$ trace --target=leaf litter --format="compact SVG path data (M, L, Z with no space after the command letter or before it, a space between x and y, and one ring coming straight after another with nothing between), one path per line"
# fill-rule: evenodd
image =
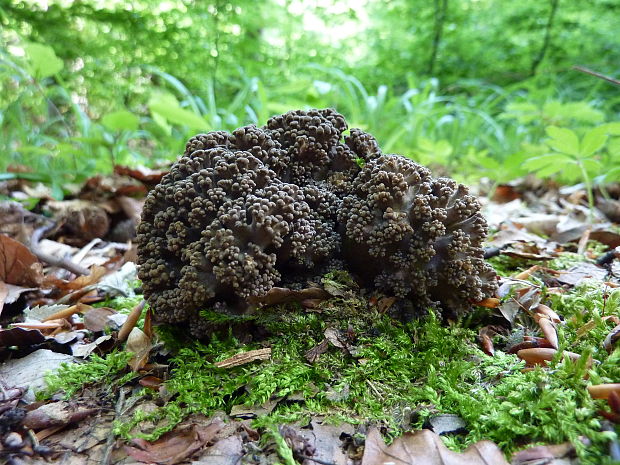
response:
M322 395L310 379L268 396L261 403L220 405L228 413L247 411L254 422L231 418L221 412L211 417L173 407L168 419L156 418L158 409L181 394L172 382L170 351L150 329L150 318L138 291L131 243L145 194L164 173L118 167L114 177L91 177L73 199L58 202L42 195L30 212L17 202L3 201L0 210L0 330L0 381L3 390L0 399L0 455L28 462L42 457L74 464L93 454L105 463L190 463L270 463L274 461L370 465L386 463L507 464L506 450L514 451L510 464L573 464L576 454L588 461L588 438L580 436L558 445L528 445L527 434L509 447L474 437L469 442L462 439L472 430L471 420L433 404L433 394L421 401L395 429L386 411L372 419L345 409L353 387L349 382L328 388L323 396L338 409L331 411L318 402ZM567 194L555 192L537 199L512 198L508 204L488 200L485 207L493 233L487 243L498 250L493 262L501 277L499 296L477 322L479 347L491 361L511 357L522 360L522 372L549 377L557 369L573 374L577 386L597 405L599 418L592 418L608 441L608 460L614 460L620 414L620 373L609 368L594 370L610 364L603 357L619 359L618 277L614 272L620 238L611 207L595 213L593 222L574 191ZM299 303L311 312L322 313L362 298L384 315L398 301L392 296L362 296L359 289L329 279L303 290L277 288L253 303L266 307ZM330 363L335 352L361 366L372 363L354 327L325 324L317 340L300 353L305 363L320 369L322 361ZM281 363L283 352L272 353L272 347L237 347L215 358L211 368L223 374ZM380 382L367 380L366 388L379 412L391 394ZM262 386L248 377L229 397L256 398ZM50 372L59 386L71 375L78 384L69 391L50 392ZM436 426L441 436L422 426L433 428L433 419L452 418L453 430ZM68 374L86 358L91 376ZM128 439L130 431L152 432L156 440ZM589 348L584 341L598 334L600 350ZM22 182L23 195L42 193ZM34 393L47 391L48 400L34 402ZM595 293L598 305L578 294ZM425 379L406 381L423 388ZM139 386L153 393L146 396Z

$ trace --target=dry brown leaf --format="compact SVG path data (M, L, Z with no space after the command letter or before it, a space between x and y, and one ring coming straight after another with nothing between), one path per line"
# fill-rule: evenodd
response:
M474 302L475 305L481 306L487 308L495 308L499 307L501 303L500 299L492 297L484 299L482 301Z
M612 352L620 339L620 324L611 330L609 334L606 337L603 343L604 348L610 353Z
M72 406L67 402L63 401L59 401L43 405L36 409L28 412L24 420L24 426L36 430L41 430L46 428L62 426L78 422L87 417L97 412L97 409Z
M538 323L545 337L549 342L554 349L558 349L559 343L556 329L552 321L545 317L543 317L538 320Z
M488 465L509 465L500 449L491 441L480 441L470 446L462 453L450 451L443 443L440 436L428 430L422 430L411 433L406 433L395 441L388 447L376 428L372 428L368 433L361 465Z
M151 389L156 390L162 385L163 381L161 378L152 375L148 375L143 377L139 380L139 384L144 387Z
M128 364L133 371L137 371L144 367L148 359L151 348L152 347L151 340L141 329L134 327L129 335L126 345L126 350L133 353L132 357L128 362Z
M238 366L242 365L258 360L268 360L271 356L271 348L265 348L263 349L251 350L246 352L242 352L222 361L214 363L214 365L219 368L229 368Z
M31 253L29 249L18 241L12 239L4 234L0 234L0 280L5 283L26 286L39 286L43 278L42 267L35 255Z
M609 383L606 384L591 385L587 387L588 391L592 398L597 399L608 399L611 393L614 392L620 393L620 383Z
M327 339L323 339L320 343L316 345L307 351L306 350L305 356L306 360L310 363L315 363L322 354L328 350L329 344Z
M600 267L594 264L587 262L583 262L574 266L558 275L557 279L560 283L567 284L574 286L586 279L593 279L603 281L606 276L607 276L608 272L605 268Z
M108 328L116 328L116 323L109 317L118 313L118 312L112 308L104 307L98 307L96 308L92 308L85 313L83 318L85 327L91 331L98 332L103 331Z
M488 356L493 356L495 352L494 345L492 339L496 332L493 328L489 326L485 326L480 329L478 335L479 340L483 350Z
M536 312L546 316L553 322L556 323L561 323L561 320L558 314L549 307L548 306L543 304L539 304L536 308Z
M530 349L522 349L517 352L517 356L530 365L545 365L554 358L558 351L553 348L532 348ZM568 356L570 360L575 361L579 359L580 355L576 353L567 351L563 351L562 354Z
M178 428L164 435L158 440L154 442L150 442L140 439L136 439L132 440L132 444L137 447L125 446L125 450L133 459L146 463L154 463L164 465L172 465L180 462L190 457L201 448L209 443L224 426L223 420L215 418L212 423L204 427L196 425L192 425L184 429Z
M162 177L169 171L167 170L154 170L147 167L142 166L135 168L131 168L127 166L115 165L114 168L114 173L118 175L127 176L138 180L147 184L156 184L160 182Z
M45 338L39 329L27 329L16 327L8 329L0 329L0 347L19 346L17 347L30 346L34 346L35 344L39 344L45 341Z
M571 463L570 458L575 455L575 447L569 442L563 444L540 446L534 446L518 452L514 454L511 460L511 465L558 465ZM568 461L562 459L569 459Z

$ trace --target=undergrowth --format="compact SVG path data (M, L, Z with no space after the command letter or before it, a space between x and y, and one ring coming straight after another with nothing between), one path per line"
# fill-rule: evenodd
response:
M113 351L104 357L93 354L87 363L62 364L58 371L45 376L47 388L37 393L39 399L49 398L56 393L61 392L64 399L69 399L85 386L93 384L103 384L109 392L135 378L137 374L132 372L123 374L129 360L132 354L128 352Z
M260 413L253 426L270 431L282 423L308 420L318 414L331 423L376 424L383 426L389 440L395 438L405 430L421 428L430 416L443 412L459 415L467 424L467 434L443 438L450 448L460 450L481 439L493 440L508 455L529 444L572 442L584 464L602 464L608 442L616 433L603 430L597 410L606 409L604 401L591 399L586 385L617 381L620 377L620 349L609 355L600 345L611 328L603 315L618 314L620 292L607 293L599 286L588 284L560 297L553 296L553 308L567 319L559 329L560 347L582 354L581 363L559 358L548 367L526 371L518 357L498 351L492 358L478 349L475 330L457 324L446 326L432 313L419 320L403 323L379 313L355 292L325 302L313 313L290 307L277 307L262 311L255 319L272 335L260 342L242 344L230 331L214 335L208 343L192 342L179 344L179 336L164 328L160 329L161 338L175 341L175 353L170 360L170 376L165 385L171 400L154 410L143 411L138 408L131 419L115 423L115 433L125 438L138 437L153 440L193 413L211 414L217 411L231 412L234 406L242 406ZM273 350L270 360L227 369L213 365L238 353L268 346ZM77 390L67 388L67 383L82 381L85 366L101 367L102 359L95 357L90 364L64 368L47 390L48 394L61 387L68 397ZM321 343L327 328L339 330L346 341L344 349L332 346L313 363L307 361L306 352ZM119 363L113 366L122 372L123 353L108 355ZM97 373L89 382L109 376L110 370L91 371ZM411 421L403 421L405 409L412 412ZM596 362L590 368L585 364L590 354ZM138 394L147 398L155 395L144 392ZM587 323L590 331L579 330Z

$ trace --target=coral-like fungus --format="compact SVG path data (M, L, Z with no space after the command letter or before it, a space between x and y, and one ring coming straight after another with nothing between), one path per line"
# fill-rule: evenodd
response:
M293 111L270 119L265 127L247 126L230 133L214 132L193 137L187 144L185 152L147 198L138 230L140 277L157 321L172 323L189 322L197 336L206 330L197 312L208 307L233 311L246 311L248 298L260 296L279 283L296 281L293 277L317 274L336 261L379 290L411 299L418 309L436 304L449 314L466 310L473 302L492 295L496 286L493 270L483 262L481 245L487 230L477 202L463 186L447 178L433 179L427 169L399 155L384 155L373 137L356 128L343 138L347 126L343 116L332 110Z

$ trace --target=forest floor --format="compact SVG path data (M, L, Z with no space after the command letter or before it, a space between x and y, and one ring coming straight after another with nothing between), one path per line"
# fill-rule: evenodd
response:
M223 330L206 343L189 340L176 328L154 328L137 280L134 235L145 193L161 178L162 172L117 168L115 175L92 177L66 200L58 201L44 185L15 180L0 183L0 309L0 462L81 464L176 463L395 464L610 464L620 461L620 227L620 203L614 190L596 193L596 209L589 208L583 186L564 188L528 179L496 189L492 198L480 198L491 229L486 252L500 279L499 293L458 321L440 321L433 312L415 319L398 318L400 304L395 298L360 289L347 273L332 272L306 289L280 296L283 303L266 308L252 318L224 319L206 310L203 316L219 323Z

